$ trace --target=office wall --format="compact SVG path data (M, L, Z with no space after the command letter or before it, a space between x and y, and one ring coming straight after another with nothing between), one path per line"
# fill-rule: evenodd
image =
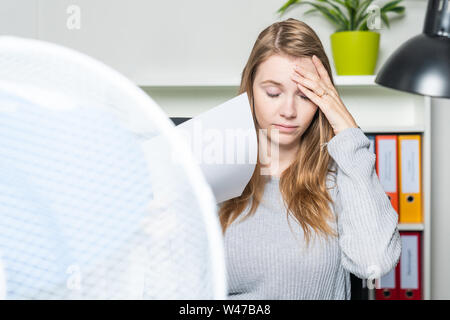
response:
M0 35L7 34L24 37L38 38L38 0L2 0L0 3Z
M23 9L17 10L22 14L12 19L8 19L3 24L10 28L20 29L23 25L18 21L24 21L28 31L29 26L36 25L34 32L39 39L58 43L77 49L101 60L141 85L214 83L223 84L238 80L257 35L266 27L275 21L293 17L303 20L312 26L321 39L329 57L331 57L330 35L335 28L320 15L316 13L303 17L301 13L307 10L309 6L300 6L288 11L285 16L280 17L275 13L283 4L284 0L239 0L217 1L205 0L181 1L113 0L30 0L32 10ZM408 7L407 14L403 19L392 19L390 29L384 28L380 30L381 36L379 57L376 72L390 54L400 43L399 39L406 39L420 32L426 1L422 0L406 0ZM71 6L77 6L80 14L80 28L70 28ZM14 1L5 0L9 7L22 8L27 0ZM37 13L33 19L32 13L37 7Z

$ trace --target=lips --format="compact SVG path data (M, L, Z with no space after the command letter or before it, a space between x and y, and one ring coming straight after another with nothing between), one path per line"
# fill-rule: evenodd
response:
M299 126L294 126L282 125L274 124L274 128L278 129L281 133L290 133L295 132L295 131L298 127Z
M279 126L287 128L297 128L298 126L287 125L281 124L276 124L274 125Z

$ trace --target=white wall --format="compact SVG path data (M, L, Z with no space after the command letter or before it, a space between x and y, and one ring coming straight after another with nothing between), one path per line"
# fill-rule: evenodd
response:
M297 7L281 18L274 13L285 1L281 0L230 0L226 1L200 0L189 1L105 0L2 0L0 7L0 34L11 34L57 42L84 52L112 66L139 84L155 85L144 88L170 116L194 116L234 96L237 89L233 87L164 87L164 85L205 83L228 84L238 81L256 37L265 27L276 21L293 17L304 21L314 28L324 44L330 61L332 60L329 36L334 30L321 16L315 15L304 17L300 13L310 8L306 6ZM434 101L432 111L432 253L432 299L450 299L450 254L448 247L450 240L450 198L447 194L450 184L450 125L450 100ZM407 17L391 22L391 29L380 30L381 35L380 50L376 72L392 52L404 41L421 32L427 0L406 0ZM66 9L69 4L77 4L81 9L81 30L69 30L66 26L67 16Z
M432 129L431 132L431 168L432 173L431 180L432 184L431 189L431 242L432 246L431 255L431 280L432 299L450 299L450 196L450 103L450 99L432 99L431 118Z
M283 0L229 0L225 1L199 0L188 1L108 0L27 0L18 1L7 0L7 7L23 8L25 1L31 3L32 10L12 10L23 12L20 16L15 15L4 22L7 31L13 29L21 30L23 21L27 30L35 23L38 38L62 44L79 50L99 59L123 73L140 85L155 85L181 83L230 83L238 80L257 35L266 27L275 21L293 17L303 20L312 26L321 39L329 57L331 57L330 36L335 28L318 13L303 17L300 13L308 10L309 6L299 6L287 12L286 16L280 17L275 13L284 2ZM390 54L401 42L421 31L426 0L408 0L408 14L402 19L392 19L390 29L385 28L380 31L381 35L379 57L376 72ZM70 15L66 10L72 5L76 5L80 10L80 29L68 29L67 24Z
M38 37L38 18L37 14L38 10L38 0L2 0L0 4L0 35L9 34L24 37L30 37L34 38Z

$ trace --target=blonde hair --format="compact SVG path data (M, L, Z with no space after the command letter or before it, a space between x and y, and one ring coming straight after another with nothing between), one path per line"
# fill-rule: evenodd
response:
M332 200L326 188L326 179L328 172L336 172L330 169L330 165L333 161L326 149L320 147L334 136L332 127L319 107L310 125L300 138L300 146L295 161L280 175L280 191L283 197L287 211L287 215L291 214L303 229L307 245L312 235L310 228L324 236L338 236L333 229L326 222L334 217L328 204ZM286 20L272 24L260 33L254 45L247 63L242 74L239 94L247 92L251 105L255 127L258 128L254 110L253 83L258 66L272 55L285 55L295 57L306 57L315 55L321 60L334 84L329 62L320 40L314 31L306 23L291 18ZM252 176L241 196L230 199L220 204L219 217L222 228L224 234L232 222L246 209L251 201L251 207L244 219L254 214L260 202L264 192L264 186L267 181L266 177L261 175L261 166L259 156Z

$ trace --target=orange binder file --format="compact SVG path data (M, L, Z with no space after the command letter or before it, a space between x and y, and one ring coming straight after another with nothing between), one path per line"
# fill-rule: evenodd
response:
M402 244L402 250L399 264L400 266L400 283L398 292L400 300L422 300L421 270L421 263L422 259L421 254L421 232L400 232Z
M380 182L389 198L393 207L398 214L399 212L399 198L398 187L398 158L397 135L375 135L376 151L376 169Z
M400 266L399 262L391 271L379 279L379 289L378 286L375 290L375 300L399 300L399 286Z
M422 198L421 175L421 135L399 135L398 138L399 174L399 223L422 223Z

